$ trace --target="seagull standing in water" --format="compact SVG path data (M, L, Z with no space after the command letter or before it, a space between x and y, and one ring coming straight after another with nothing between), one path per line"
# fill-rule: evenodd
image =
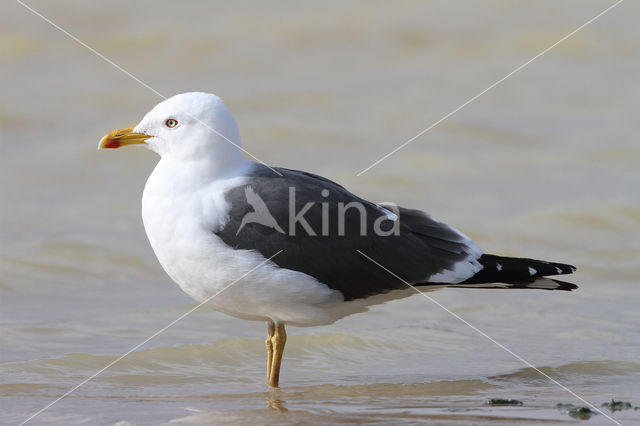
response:
M421 211L385 204L377 204L360 198L338 184L320 176L301 171L266 166L243 158L239 133L235 120L220 98L212 94L195 92L177 95L156 105L137 126L110 132L100 141L99 148L118 148L126 145L141 144L162 156L146 183L142 199L142 215L145 229L153 250L166 273L188 294L196 300L231 316L267 323L267 380L270 387L278 388L281 362L286 339L285 325L302 326L327 325L353 313L366 311L370 306L410 295L418 288L460 287L465 288L516 288L558 290L573 290L577 285L544 277L575 272L572 265L486 254L464 234Z

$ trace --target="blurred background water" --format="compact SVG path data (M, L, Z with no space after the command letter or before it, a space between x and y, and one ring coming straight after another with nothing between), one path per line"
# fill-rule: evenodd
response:
M640 405L639 319L640 237L639 143L640 47L637 2L625 2L391 157L359 177L358 172L611 5L612 1L567 0L535 2L475 1L321 2L93 2L32 0L28 4L166 96L190 90L212 91L224 98L239 124L245 148L268 164L308 170L332 178L363 197L423 209L468 233L488 252L541 258L576 264L579 290L569 293L446 289L431 296L596 406L613 398ZM157 157L143 148L97 152L97 142L108 130L135 125L160 98L20 5L9 0L0 7L2 98L0 106L0 319L2 423L17 424L189 309L194 303L163 273L148 245L140 218L140 194ZM574 421L554 405L559 402L585 405L424 298L414 297L385 304L325 327L290 328L280 394L270 395L265 390L265 324L242 321L201 308L34 419L32 424L157 424L431 422L447 424ZM495 396L522 399L523 407L487 407L482 402ZM613 415L625 424L640 424L640 410L625 410ZM590 422L607 424L605 416L596 414Z

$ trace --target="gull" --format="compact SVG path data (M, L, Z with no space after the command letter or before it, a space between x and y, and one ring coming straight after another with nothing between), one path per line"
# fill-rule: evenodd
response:
M149 241L163 269L192 298L218 311L241 319L267 322L267 382L270 388L278 388L283 353L286 341L285 325L305 327L330 324L350 314L366 311L370 306L409 296L416 288L437 289L442 287L565 290L576 289L577 285L545 277L575 272L575 267L566 264L486 254L465 234L420 210L405 208L389 203L374 203L354 195L338 183L308 172L272 167L245 159L236 122L222 100L214 94L192 92L177 95L157 104L136 126L110 132L99 142L99 148L112 148L140 144L159 154L161 158L146 182L142 198L142 218Z

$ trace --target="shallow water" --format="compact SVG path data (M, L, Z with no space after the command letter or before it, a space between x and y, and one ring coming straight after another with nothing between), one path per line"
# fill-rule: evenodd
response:
M486 251L569 262L580 268L571 279L581 287L572 293L446 289L429 295L597 407L613 398L640 405L639 259L640 251L639 131L640 45L637 29L638 3L624 3L362 176L357 173L613 3L604 1L496 2L454 1L366 3L175 4L28 2L43 14L167 96L189 90L214 91L223 97L238 120L246 149L269 164L310 170L338 181L363 197L426 210L471 235ZM1 422L16 425L194 306L163 273L147 243L139 216L141 189L157 158L141 148L98 153L95 145L106 131L135 124L159 98L18 4L3 4L0 19L3 103L0 107L0 194ZM90 424L381 423L415 423L425 421L443 424L574 422L556 403L584 404L425 298L417 296L384 304L326 327L289 328L280 393L267 394L264 377L266 327L204 309L196 311L34 419L31 423ZM485 406L488 398L516 398L525 404L517 407ZM622 424L640 424L638 409L613 413ZM608 418L598 413L589 422L606 425Z

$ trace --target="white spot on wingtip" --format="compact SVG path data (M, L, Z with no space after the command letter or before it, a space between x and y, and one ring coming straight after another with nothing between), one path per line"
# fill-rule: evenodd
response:
M561 268L557 267L556 266L556 270L558 274L562 274L563 272Z
M496 263L496 267L497 271L501 271L503 268L503 267L500 263Z
M537 270L531 267L529 267L528 270L531 276L535 275L537 272Z

